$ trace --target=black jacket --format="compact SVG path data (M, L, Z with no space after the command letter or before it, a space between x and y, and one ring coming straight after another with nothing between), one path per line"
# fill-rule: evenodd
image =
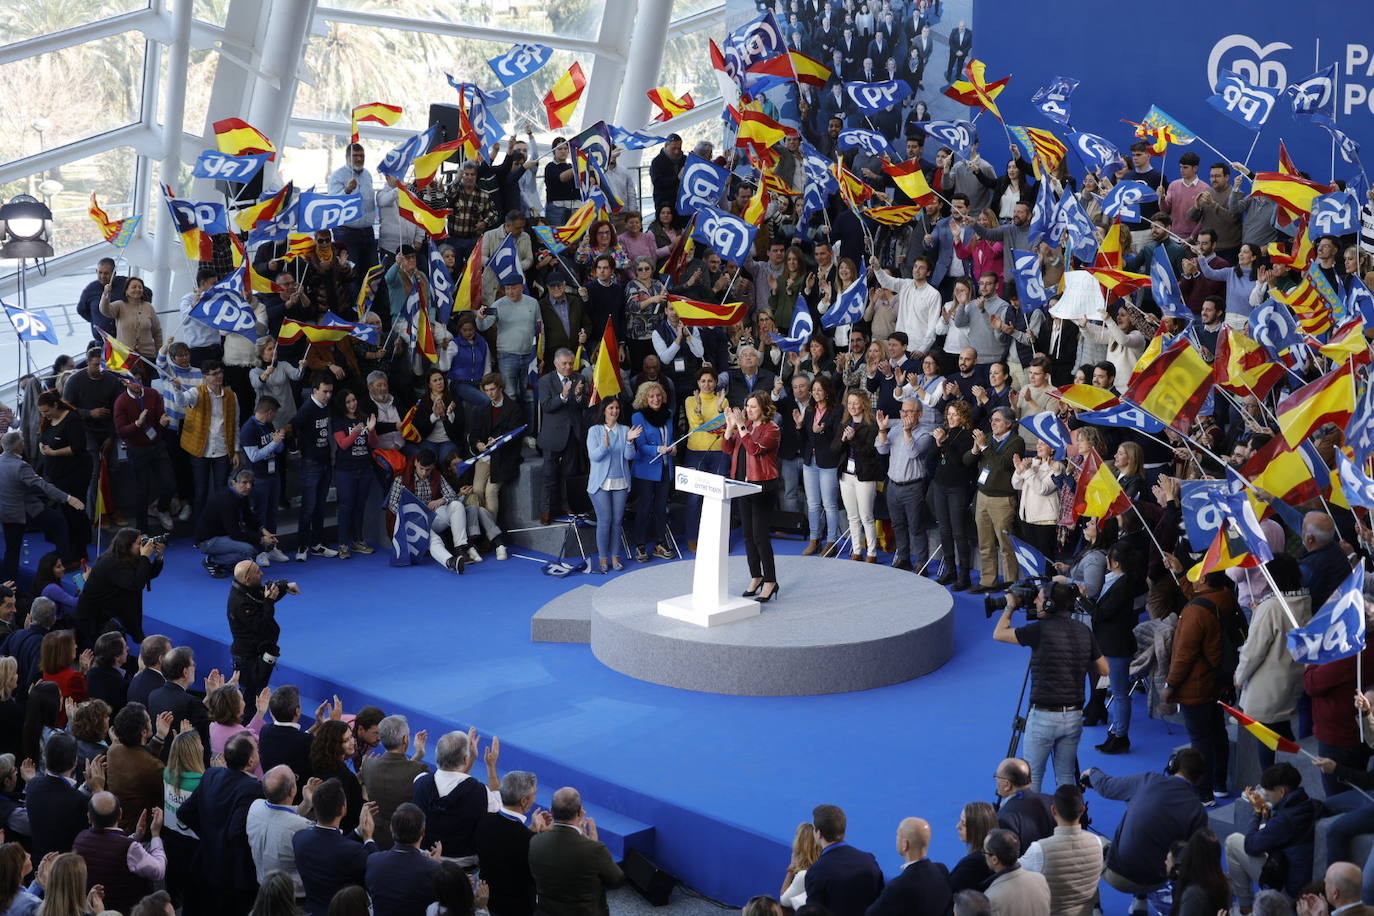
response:
M873 855L842 842L827 847L805 874L805 887L808 903L817 903L826 907L833 916L863 916L871 905L878 900L884 886L883 875Z
M1093 632L1103 656L1122 658L1133 656L1137 647L1133 631L1140 617L1135 608L1135 598L1137 590L1130 575L1123 575L1094 602L1091 615Z
M468 417L468 443L472 454L478 454L477 443L487 441L513 430L526 422L523 409L517 399L505 397L499 409L489 405L473 406ZM505 484L519 479L522 446L520 436L499 448L491 457L490 475L494 482Z
M934 862L927 858L905 866L899 874L887 883L877 901L867 909L866 916L943 916L951 910L952 902L949 875L944 865Z
M1055 825L1051 812L1052 796L1032 791L1027 788L1003 800L998 810L998 825L1016 833L1020 841L1020 848L1024 850L1037 840L1052 835Z
M837 431L843 421L843 411L839 405L832 405L821 415L819 431L813 428L816 423L816 406L813 402L804 412L802 430L801 455L804 464L814 464L820 468L833 469L837 467L840 457L835 445Z
M266 653L281 655L279 644L280 627L275 618L275 600L265 598L263 584L250 587L236 581L231 586L227 604L227 616L232 637L231 655L236 658L253 658Z
M969 454L973 444L972 431L964 427L957 427L951 430L943 443L937 447L939 457L934 474L934 483L946 486L967 486L973 483L976 475L976 469L964 463L963 459L965 455Z
M529 866L529 846L533 834L528 826L502 813L486 813L478 823L477 834L477 853L481 863L482 876L490 888L490 910L500 916L533 916L536 908L535 882Z
M844 441L843 434L848 422L847 416L837 426L833 446L840 459L837 469L840 476L850 473L849 461L854 461L853 474L860 481L879 481L884 479L885 472L883 459L876 450L876 425L869 423L858 425L849 441Z
M70 852L76 836L88 826L87 813L88 795L70 784L65 778L42 773L28 783L25 794L26 806L29 812L31 829L31 854L40 860L48 852Z
M310 757L311 735L302 729L275 724L263 726L259 736L259 752L263 773L280 764L287 764L296 775L299 786L304 786L313 773Z
M447 435L465 457L467 456L467 440L464 429L465 423L463 402L455 398L452 402L454 406L452 420L448 419L447 412L441 416L438 422L442 422ZM413 423L423 440L433 431L436 421L432 418L433 403L431 397L423 396L416 402ZM425 447L422 441L419 447Z
M210 496L205 505L196 516L193 542L199 544L214 537L224 537L256 546L261 540L262 523L253 511L250 499L237 493L232 487L226 486Z
M437 900L433 885L433 876L440 864L423 852L411 846L396 846L369 856L366 863L366 888L372 900L374 916L423 916L429 904ZM483 863L483 880L491 883ZM503 916L507 916L504 911L495 910Z
M127 694L127 702L138 702L147 707L149 706L151 694L167 682L159 670L150 668L145 668L134 676L129 684Z
M92 667L86 674L88 699L101 699L111 707L111 718L127 704L127 697L130 681L122 669L107 665L98 665Z
M94 564L79 597L76 614L79 643L83 648L91 646L100 634L112 628L116 620L121 624L125 633L136 642L143 641L143 592L163 569L162 559L153 560L140 556L132 563L107 551Z
M198 697L191 694L179 684L168 681L164 686L152 692L149 698L148 713L154 722L163 711L170 711L173 716L171 734L178 732L183 721L189 721L202 738L205 760L208 766L210 755L209 715L203 701ZM166 746L170 748L170 740Z
M181 822L195 831L200 841L198 859L202 876L214 891L251 890L257 886L256 872L246 833L246 821L251 803L264 795L261 782L250 774L225 767L212 767L205 772L199 785L177 811Z

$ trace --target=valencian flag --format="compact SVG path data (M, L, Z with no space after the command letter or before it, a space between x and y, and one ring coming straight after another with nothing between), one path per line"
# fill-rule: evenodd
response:
M884 225L894 227L903 226L915 219L921 211L920 206L910 205L875 207L860 211L865 216L871 218Z
M1334 190L1333 186L1318 183L1294 174L1279 172L1260 172L1253 176L1251 195L1264 197L1276 202L1280 214L1286 216L1290 222L1310 213L1315 199L1323 194L1330 193Z
M595 200L587 200L571 213L567 223L562 226L553 229L553 234L559 243L565 246L569 246L575 243L580 239L595 220L597 209Z
M616 395L622 390L619 369L619 350L613 322L608 316L603 334L599 343L596 361L593 370L593 389L591 401L597 403L602 399Z
M1344 425L1352 416L1355 406L1355 380L1351 363L1346 362L1327 374L1291 393L1278 404L1276 412L1281 432L1291 447L1296 448L1316 429L1328 422Z
M289 182L270 197L244 209L235 214L235 221L240 229L244 231L250 231L261 222L273 220L284 212L293 192L293 184Z
M284 261L291 261L300 258L307 258L314 255L316 248L314 237L306 233L290 233L287 240L288 244L287 250L284 256Z
M245 154L268 153L270 161L275 156L275 147L266 136L246 122L238 118L227 118L212 123L218 151L227 155L236 156Z
M1231 393L1243 396L1251 393L1258 398L1264 398L1285 374L1283 367L1271 361L1266 351L1243 331L1224 326L1220 334L1214 364L1217 384Z
M387 126L394 126L399 120L403 112L402 107L378 102L370 102L356 106L352 109L351 124L351 142L355 143L359 142L359 123L364 122L378 123Z
M568 124L579 100L586 87L586 78L579 62L574 62L569 69L554 85L543 98L543 103L546 113L550 130L557 130Z
M659 112L652 120L656 122L666 121L695 107L695 103L690 93L685 93L680 97L675 96L668 87L658 87L647 91L647 97Z
M106 213L98 204L96 195L93 191L90 196L90 206L88 213L98 226L104 240L118 248L125 248L132 239L134 231L143 217L138 215L115 221L111 221Z
M1055 397L1072 407L1081 410L1097 410L1118 403L1119 399L1108 390L1085 384L1070 384L1051 391L1050 396Z
M797 51L793 50L789 52L790 61L795 78L797 82L813 86L817 88L823 88L829 80L832 74L831 70L818 61Z
M1306 335L1316 335L1325 333L1331 329L1334 323L1331 311L1320 291L1312 284L1309 274L1304 273L1299 283L1286 292L1277 288L1272 289L1272 296L1276 301L1288 306L1292 311L1300 328Z
M1047 172L1053 172L1062 161L1067 151L1066 145L1047 129L1007 125L1007 129L1032 161Z
M284 319L278 334L278 340L287 343L295 342L303 336L312 344L332 344L350 335L352 326L329 326L304 322L289 318Z
M946 96L966 106L986 109L1001 121L1002 117L994 101L1008 83L1010 75L988 84L985 79L985 63L974 58L968 62L964 69L965 80L956 81L942 91Z
M922 170L919 159L913 159L900 164L883 163L882 170L892 178L899 189L916 204L927 205L936 199L936 194L930 186Z
M1197 415L1212 387L1214 371L1186 338L1180 338L1163 350L1158 358L1134 377L1123 395L1123 399L1136 405L1168 426L1185 428Z
M1073 508L1075 515L1100 519L1108 518L1123 514L1131 507L1130 500L1111 471L1103 462L1096 449L1090 447L1084 458L1083 466L1079 473Z
M398 209L402 217L425 230L433 240L445 237L447 233L447 218L452 210L437 210L427 205L405 186L398 184L396 188Z
M745 313L745 305L744 301L722 304L703 302L671 294L667 298L683 324L691 326L730 326L737 322Z
M1185 145L1190 144L1196 140L1198 136L1156 105L1152 105L1141 123L1126 121L1136 126L1136 136L1141 139L1152 140L1154 144L1151 151L1156 154L1163 154L1167 149L1168 144Z
M1272 751L1294 754L1302 753L1302 749L1295 741L1284 737L1258 721L1242 712L1224 703L1219 703L1223 710L1234 718L1240 726L1244 728L1258 740Z

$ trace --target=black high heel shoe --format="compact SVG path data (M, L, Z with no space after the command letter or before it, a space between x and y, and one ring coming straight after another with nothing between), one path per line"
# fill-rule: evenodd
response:
M756 600L761 603L765 603L777 596L780 591L780 585L775 582L763 584L773 584L774 588L772 592L766 595L761 593L758 596Z
M757 595L763 583L761 579L760 579L758 584L742 592L742 597L751 598Z

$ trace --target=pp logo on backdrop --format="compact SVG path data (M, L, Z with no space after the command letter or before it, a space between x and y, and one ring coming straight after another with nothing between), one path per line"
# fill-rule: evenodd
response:
M1341 191L1319 196L1314 200L1311 215L1311 226L1317 234L1337 236L1354 233L1359 225L1355 203L1349 192Z
M1266 59L1277 52L1292 50L1292 46L1284 42L1273 42L1262 46L1250 36L1239 34L1231 34L1220 39L1213 47L1209 55L1207 65L1207 78L1214 91L1219 91L1219 78L1222 70L1230 70L1254 86L1282 90L1287 84L1287 69L1281 61Z

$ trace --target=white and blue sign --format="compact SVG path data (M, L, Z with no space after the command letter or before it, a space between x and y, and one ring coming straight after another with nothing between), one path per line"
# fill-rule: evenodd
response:
M751 254L758 227L741 218L711 206L702 206L699 211L693 238L711 248L725 260L737 264L743 263Z
M1363 594L1364 570L1362 564L1356 564L1347 578L1305 627L1292 630L1287 634L1287 644L1291 657L1300 664L1322 664L1351 656L1363 650L1366 636L1365 607Z
M254 311L244 296L244 287L246 264L229 274L205 292L188 312L188 316L223 332L240 335L251 341L256 341L258 336Z
M312 232L336 228L363 218L363 203L361 195L330 195L307 191L302 193L293 208L296 230L303 232Z
M850 82L845 84L846 94L862 114L870 116L892 108L898 105L911 95L911 87L905 80L887 80L876 82Z
M55 328L49 320L36 312L12 306L0 300L0 306L4 309L21 341L30 342L41 340L56 345L58 340Z
M233 156L214 150L205 150L198 156L193 169L193 177L207 179L220 180L235 183L245 183L251 180L262 168L272 154L264 153Z
M1223 71L1218 75L1215 93L1207 99L1208 104L1237 123L1253 131L1259 131L1273 111L1280 95L1277 91L1254 86L1248 83L1239 75L1230 71Z
M1077 79L1057 75L1049 84L1036 91L1030 102L1048 119L1064 126L1070 126L1070 97L1079 84Z

